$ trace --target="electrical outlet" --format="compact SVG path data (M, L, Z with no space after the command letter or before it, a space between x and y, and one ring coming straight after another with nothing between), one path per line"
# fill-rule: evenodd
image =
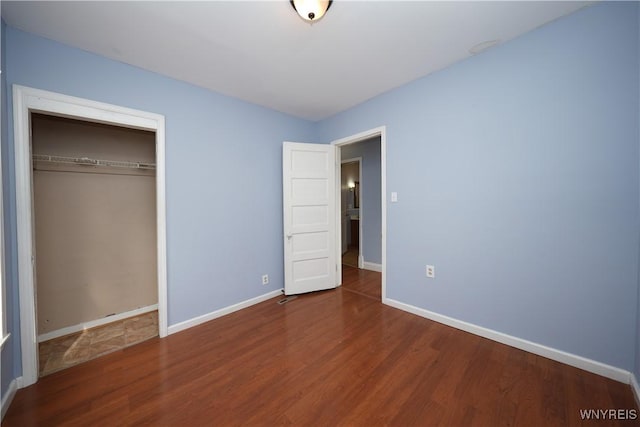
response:
M269 276L266 274L262 276L262 284L264 285L268 285L269 283Z
M435 267L432 265L426 265L426 277L430 278L434 278L435 276Z

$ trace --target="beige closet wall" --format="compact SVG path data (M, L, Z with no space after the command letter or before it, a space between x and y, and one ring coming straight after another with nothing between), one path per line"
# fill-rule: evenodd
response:
M33 178L35 223L36 271L38 335L157 303L155 172L105 167L54 164L35 161ZM32 149L35 154L155 163L155 138L154 133L35 114L32 117Z

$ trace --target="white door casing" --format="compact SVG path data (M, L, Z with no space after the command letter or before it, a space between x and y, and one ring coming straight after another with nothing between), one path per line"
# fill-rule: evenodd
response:
M328 144L315 144L283 142L283 195L285 294L290 295L335 288L337 284L336 279L336 239L335 147Z
M165 166L165 129L164 116L157 114L22 86L13 85L14 138L16 181L16 205L17 239L22 369L22 388L37 382L38 376L38 356L35 299L35 268L32 193L32 166L30 132L30 113L35 112L138 129L154 131L156 135L156 199L157 265L159 334L161 338L168 334L167 298Z
M341 159L340 147L380 136L381 163L381 212L382 276L382 301L385 305L388 303L386 287L386 263L387 255L386 244L387 228L386 171L386 126L382 126L377 128L372 129L332 141L330 144L336 147L336 156L335 173L337 177L340 173L341 167ZM335 212L337 226L336 235L336 239L340 239L341 235L340 218L341 213L340 209L336 209ZM342 284L342 265L340 261L338 265L337 279L339 284ZM340 181L336 179L336 198L339 199ZM340 249L338 245L336 248L337 256L341 256ZM338 199L336 203L340 202Z

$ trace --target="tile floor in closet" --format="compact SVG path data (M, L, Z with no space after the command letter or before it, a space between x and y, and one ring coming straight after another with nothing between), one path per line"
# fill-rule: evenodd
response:
M158 311L148 313L120 320L104 325L43 342L39 344L39 368L40 376L44 376L57 371L70 367L158 336Z

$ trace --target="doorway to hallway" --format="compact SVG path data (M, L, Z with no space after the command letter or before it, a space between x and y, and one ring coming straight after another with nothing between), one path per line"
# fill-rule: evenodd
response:
M374 135L368 138L354 141L337 147L340 159L340 206L339 210L341 231L340 236L342 263L342 283L346 289L356 283L354 290L364 295L370 296L378 300L382 299L381 273L383 269L382 264L382 148L381 135Z

